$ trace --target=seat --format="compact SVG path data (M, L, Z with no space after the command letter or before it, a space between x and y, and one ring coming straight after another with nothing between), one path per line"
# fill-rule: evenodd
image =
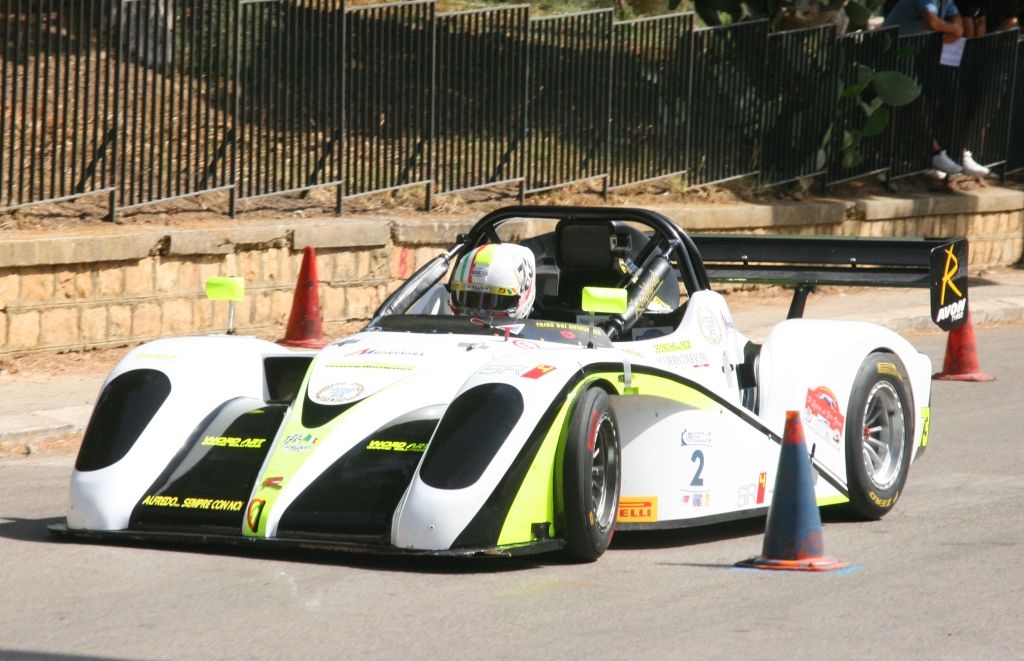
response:
M532 316L552 321L575 322L583 314L581 301L583 287L619 287L632 264L649 240L648 236L633 226L617 221L588 221L564 219L556 226L552 245L545 245L542 253L535 251L538 263L538 303ZM658 288L657 296L671 311L679 307L679 284L675 273Z

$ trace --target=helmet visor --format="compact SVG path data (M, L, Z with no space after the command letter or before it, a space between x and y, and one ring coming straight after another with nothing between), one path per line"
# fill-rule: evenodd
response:
M473 310L492 312L500 312L504 313L517 308L520 299L518 295L509 296L487 292L469 291L454 291L452 295L452 300L457 308L464 311Z

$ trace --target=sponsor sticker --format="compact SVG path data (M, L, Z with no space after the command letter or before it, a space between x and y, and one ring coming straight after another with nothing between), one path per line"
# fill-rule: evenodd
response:
M180 507L179 498L177 497L168 496L148 495L143 499L141 504L144 505L160 507Z
M683 351L690 351L692 348L692 343L688 340L682 340L677 342L663 343L654 345L655 353L658 354L669 353Z
M253 499L250 503L247 512L246 520L250 530L254 533L258 531L259 523L262 512L265 505L266 501L262 499Z
M228 437L206 436L201 444L204 446L259 449L268 441L264 438L250 438Z
M544 365L539 365L522 375L523 378L538 379L544 376L550 372L556 369L554 366Z
M844 422L844 417L840 411L837 399L832 391L823 385L813 389L808 388L803 416L804 423L812 432L830 442L836 447L840 447Z
M710 507L710 492L703 492L701 493L686 493L682 495L681 502L683 505L687 504L693 507Z
M395 452L424 452L427 446L427 443L412 443L396 441L371 440L366 447L367 450L394 451Z
M619 503L618 520L621 522L654 522L658 521L658 501L657 497L644 497L642 498L622 498Z
M358 383L342 382L329 385L321 389L315 394L315 399L320 402L330 404L342 403L356 398L363 392L364 386Z
M713 345L717 345L721 343L723 339L723 333L718 319L710 308L706 306L700 306L697 313L697 320L700 331L707 342Z
M182 508L212 510L241 511L244 505L244 501L236 500L209 499L197 498L185 498L181 506Z
M681 433L681 445L685 446L694 445L703 445L707 446L711 445L712 435L711 431L705 431L683 430Z
M425 355L423 351L390 349L376 349L369 348L345 354L346 357L361 355L392 356L411 356L420 357Z
M313 449L318 439L310 434L294 434L289 436L283 441L281 446L284 451L293 452L304 452Z
M265 478L261 484L260 489L270 488L278 490L282 489L282 483L285 479L282 475L277 477L271 477Z
M757 489L756 502L758 504L763 504L764 502L766 487L766 479L767 473L763 472L759 476Z
M703 351L690 351L677 353L656 355L655 360L660 363L678 367L693 367L697 368L710 366L709 359L707 353Z
M325 364L327 368L344 368L367 369L374 369L395 370L410 371L416 368L414 365L409 365L380 362L367 362L363 363L357 362L344 362L340 363L334 362Z
M562 330L558 333L563 337L567 339L576 339L576 334L572 331L566 330Z
M931 310L933 321L944 330L951 330L965 323L967 314L967 280L968 246L965 239L960 239L946 246L933 249L930 260Z
M528 350L533 350L541 348L536 342L529 340L517 339L512 341L514 346L521 349Z

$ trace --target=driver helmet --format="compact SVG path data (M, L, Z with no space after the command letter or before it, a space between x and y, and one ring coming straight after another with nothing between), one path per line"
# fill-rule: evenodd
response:
M528 317L536 299L535 280L535 258L532 250L516 244L502 243L484 245L474 249L462 258L455 268L450 281L450 304L453 314L521 319Z

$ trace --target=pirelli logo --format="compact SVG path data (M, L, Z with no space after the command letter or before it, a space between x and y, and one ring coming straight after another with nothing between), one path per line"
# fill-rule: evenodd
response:
M619 503L618 518L619 522L654 522L658 521L658 501L657 497L645 497L643 498L622 498Z

